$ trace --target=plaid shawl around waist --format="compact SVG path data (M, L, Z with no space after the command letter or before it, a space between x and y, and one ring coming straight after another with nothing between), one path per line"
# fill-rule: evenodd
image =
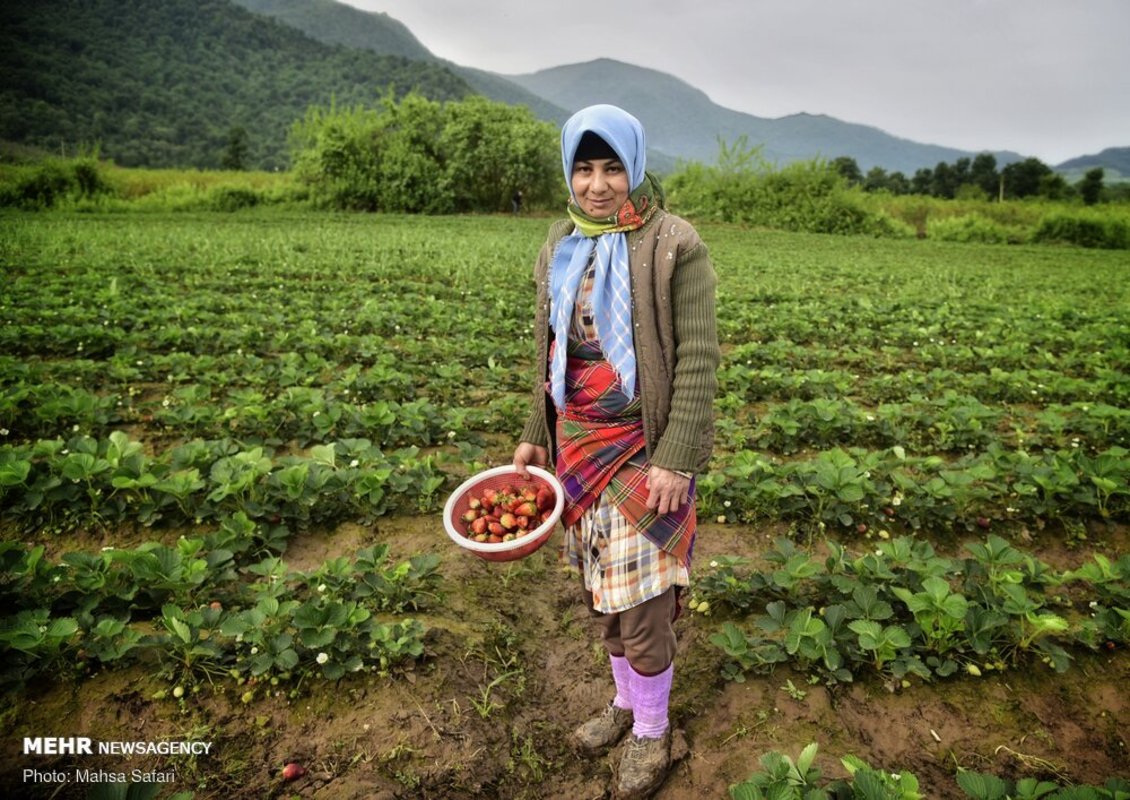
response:
M566 504L562 522L567 526L575 524L600 495L604 495L635 528L658 547L676 556L685 563L689 562L696 524L693 481L690 500L677 511L661 515L647 508L647 462L639 396L626 398L614 368L601 354L598 343L591 342L570 342L566 367L566 407L557 420L558 455L557 474L565 490Z

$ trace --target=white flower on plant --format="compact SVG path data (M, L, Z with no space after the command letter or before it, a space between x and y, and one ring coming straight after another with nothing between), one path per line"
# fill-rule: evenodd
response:
M259 650L257 646L253 646L250 651L251 655L255 655L257 654Z
M350 468L354 468L358 467L360 463L358 459L353 459L350 463Z
M319 652L316 658L317 663L320 665L324 665L329 661L329 657L327 653L323 652Z
M10 432L9 429L5 428L0 428L0 436L8 436Z
M323 583L317 587L317 591L320 593L324 593L327 589L327 585Z
M733 503L729 500L725 500L722 505L726 508L730 508L732 504Z

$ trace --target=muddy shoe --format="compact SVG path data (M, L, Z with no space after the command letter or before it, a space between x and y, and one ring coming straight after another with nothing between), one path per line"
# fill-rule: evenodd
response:
M669 729L660 739L630 736L620 763L617 786L614 796L617 800L642 800L648 797L661 786L666 777L670 764L671 735Z
M609 704L600 716L585 722L574 731L573 737L578 746L584 751L590 754L598 753L616 744L631 728L633 721L632 711Z

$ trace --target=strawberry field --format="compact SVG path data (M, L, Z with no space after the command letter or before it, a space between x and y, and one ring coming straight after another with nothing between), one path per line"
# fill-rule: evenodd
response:
M160 797L603 798L609 767L571 754L565 734L605 702L610 683L572 577L560 573L550 546L517 564L486 564L453 548L439 516L447 494L469 474L508 461L529 404L533 263L549 220L271 212L222 215L8 215L0 218L0 689L6 697L0 783L17 797L87 797L98 782L75 780L76 769L124 770L121 759L25 753L24 737L85 736L107 741L210 740L209 755L135 760ZM916 797L903 775L916 775L921 797L1033 797L1074 786L1113 798L1127 778L1130 658L1130 266L1119 252L785 234L720 225L700 227L718 270L722 349L715 463L698 481L700 532L673 696L679 762L658 798L796 796L832 785L857 797ZM67 782L28 780L27 769L70 776ZM794 794L769 794L792 766Z

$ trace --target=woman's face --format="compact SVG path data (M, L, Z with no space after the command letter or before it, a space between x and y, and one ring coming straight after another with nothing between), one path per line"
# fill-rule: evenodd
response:
M575 199L582 210L591 217L600 218L614 216L629 197L630 189L629 177L623 164L617 159L576 160L573 167L571 186Z

